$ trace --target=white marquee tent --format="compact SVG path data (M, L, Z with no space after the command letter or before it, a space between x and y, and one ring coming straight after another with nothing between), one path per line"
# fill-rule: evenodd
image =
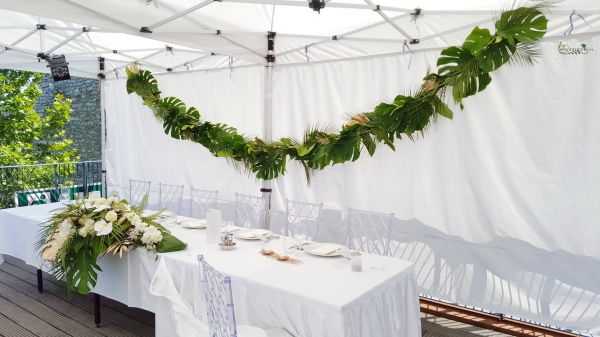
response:
M394 213L401 229L395 237L401 257L415 261L420 292L446 300L590 334L600 334L600 234L597 229L600 194L600 90L596 81L600 76L600 2L593 0L565 0L549 10L549 32L541 43L542 55L536 67L511 66L494 73L491 85L482 93L465 101L465 110L455 109L454 121L440 120L424 137L413 142L398 142L396 152L381 148L374 157L325 169L307 186L302 169L291 164L287 174L273 182L273 222L276 226L285 199L325 202L327 234L331 240L342 240L345 207ZM137 97L126 95L124 67L134 60L157 74L161 90L199 108L204 118L231 124L247 134L266 137L301 136L306 128L316 124L341 125L345 115L371 109L374 105L415 87L428 70L435 69L435 61L442 48L462 42L470 29L477 25L490 27L499 10L509 5L505 0L470 1L466 0L329 0L318 15L303 0L104 0L0 0L0 68L48 71L42 55L65 54L72 76L95 77L102 72L105 134L104 155L109 185L123 191L130 177L219 190L223 199L231 200L235 192L258 194L261 182L231 169L223 159L214 158L199 145L170 139ZM587 54L562 54L558 45L587 46ZM268 32L275 32L273 52L268 52ZM267 62L267 54L273 54L276 62ZM100 68L99 56L104 59L104 69Z

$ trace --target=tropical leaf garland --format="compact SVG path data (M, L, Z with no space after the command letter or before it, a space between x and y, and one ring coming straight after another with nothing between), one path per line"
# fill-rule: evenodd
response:
M266 142L259 138L250 139L239 134L235 128L227 125L200 120L200 112L194 108L187 108L180 99L173 97L162 98L156 79L148 70L139 70L134 66L128 69L127 92L139 95L145 104L153 110L156 117L163 122L164 131L173 138L194 141L204 146L215 156L229 158L232 162L237 163L260 179L271 180L285 173L288 159L296 160L305 168L308 179L312 170L320 170L328 166L359 159L363 147L372 156L378 143L383 143L393 149L395 139L404 136L413 139L414 135L423 132L438 115L452 119L453 113L445 102L446 93L451 88L452 99L462 107L462 100L483 90L491 83L490 73L508 62L533 63L535 57L539 55L534 43L543 37L547 28L547 20L541 11L541 6L520 7L503 12L495 23L496 32L492 34L488 29L475 27L461 46L450 47L443 50L437 62L438 72L428 74L415 94L411 96L399 95L390 103L382 103L376 106L373 111L355 115L337 133L315 128L307 130L302 141L286 138L271 142Z

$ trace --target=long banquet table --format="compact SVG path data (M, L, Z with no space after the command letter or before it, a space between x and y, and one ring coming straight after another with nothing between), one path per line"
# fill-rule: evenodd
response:
M125 257L106 256L99 261L102 269L94 292L134 307L142 308L156 313L157 336L195 336L193 320L202 320L206 315L197 258L200 253L219 271L231 276L237 324L249 324L266 328L276 327L284 328L295 336L310 337L378 337L409 337L421 335L418 298L412 262L363 253L363 272L353 272L343 258L326 258L301 254L302 264L286 264L258 254L261 242L237 240L237 248L232 251L223 251L215 244L206 244L206 231L169 226L173 234L189 244L188 250L154 256L140 249L132 252ZM58 204L42 205L0 210L0 253L20 258L30 265L40 266L42 261L33 249L40 223L47 219L49 212L62 206ZM269 241L270 249L281 251L281 240Z

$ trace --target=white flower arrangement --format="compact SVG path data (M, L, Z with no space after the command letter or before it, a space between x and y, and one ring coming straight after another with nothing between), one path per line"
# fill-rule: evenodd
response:
M115 197L108 198L84 199L70 204L53 215L41 232L38 248L44 260L52 264L56 276L60 278L65 277L68 284L80 293L88 293L95 284L99 268L96 263L98 258L106 253L121 254L137 247L142 247L151 252L156 252L160 253L185 249L186 244L177 239L156 221L161 213L155 213L150 216L142 216L143 207L132 207L124 200L119 200Z

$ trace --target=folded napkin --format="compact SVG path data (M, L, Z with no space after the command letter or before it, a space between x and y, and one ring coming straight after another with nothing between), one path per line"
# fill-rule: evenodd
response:
M334 253L342 248L340 245L332 243L324 243L314 248L309 249L313 254L324 255L329 255Z
M255 238L266 235L266 234L270 233L270 231L265 229L250 229L246 230L241 230L235 235L241 238L246 238L250 239L251 238Z
M205 220L185 220L180 223L183 227L194 228L202 228L206 227L207 223L207 221Z

